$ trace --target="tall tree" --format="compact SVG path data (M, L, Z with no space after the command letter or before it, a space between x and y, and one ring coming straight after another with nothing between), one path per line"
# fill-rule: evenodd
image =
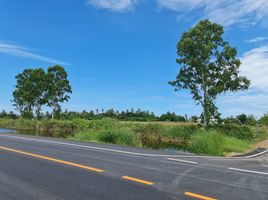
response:
M41 110L42 105L46 104L45 103L45 99L44 97L46 89L46 73L42 68L39 68L35 69L26 69L21 73L17 75L16 76L17 84L16 82L15 90L13 93L13 105L15 109L19 111L23 117L32 118L36 113L36 117L39 118Z
M68 79L68 75L64 68L62 66L56 65L57 66L50 67L48 68L47 75L47 92L46 99L48 106L51 106L53 110L52 119L54 118L55 114L57 114L61 109L60 103L62 103L69 100L70 98L69 94L72 93L71 85L70 84Z
M183 34L181 39L177 45L177 53L179 57L177 62L181 67L175 81L168 82L173 86L174 86L176 91L178 90L185 89L190 90L192 97L197 104L201 104L203 108L203 112L202 115L204 119L204 126L208 126L211 116L217 113L217 108L215 104L216 97L221 93L229 91L247 90L251 82L247 78L239 75L240 60L236 57L237 53L236 49L230 46L228 42L224 41L222 36L224 32L223 27L215 23L212 23L208 20L203 20Z

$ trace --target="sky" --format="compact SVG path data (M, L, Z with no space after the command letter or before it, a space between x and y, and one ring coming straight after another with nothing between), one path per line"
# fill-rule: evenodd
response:
M225 27L224 39L238 49L238 56L242 62L240 72L251 80L251 85L248 91L220 95L216 102L223 117L242 113L251 114L259 117L268 111L268 0L121 0L45 0L41 1L31 0L0 0L0 64L2 71L0 75L0 110L4 109L8 111L13 110L12 103L12 93L16 84L15 75L27 68L41 67L45 69L56 64L64 66L68 73L73 90L70 101L63 104L63 109L73 110L77 111L113 108L119 110L124 110L133 108L152 111L157 115L169 111L182 115L200 115L202 109L192 100L188 91L175 92L168 82L174 80L180 66L176 62L176 46L182 34L201 20L208 19Z

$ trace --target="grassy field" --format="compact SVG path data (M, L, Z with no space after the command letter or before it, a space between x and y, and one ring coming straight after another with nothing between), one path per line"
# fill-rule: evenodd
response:
M206 129L198 127L197 125L192 123L162 122L123 122L113 119L105 118L98 120L84 120L80 119L59 121L61 120L43 120L41 121L17 119L19 120L4 119L0 119L0 127L5 128L11 128L16 129L23 133L53 137L60 137L83 141L90 141L104 143L109 143L127 146L151 148L154 149L163 149L182 150L200 154L209 155L224 156L232 152L241 153L250 149L255 143L268 138L267 127L263 127L259 128L259 134L257 138L255 127L228 124L224 125L212 126Z

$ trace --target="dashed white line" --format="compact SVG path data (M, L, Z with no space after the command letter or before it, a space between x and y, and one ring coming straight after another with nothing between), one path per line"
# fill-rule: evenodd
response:
M235 168L228 168L228 169L241 172L244 172L257 174L268 175L268 173L266 172L255 171L243 169Z
M173 161L186 163L193 164L199 164L197 162L185 160L177 159L171 158L167 158L168 160Z

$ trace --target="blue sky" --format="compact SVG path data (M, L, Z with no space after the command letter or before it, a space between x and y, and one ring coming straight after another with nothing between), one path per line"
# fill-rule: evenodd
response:
M200 107L195 105L187 91L176 92L166 83L174 79L179 67L176 63L176 44L182 33L191 27L201 19L207 18L224 26L226 31L223 37L238 49L238 55L242 60L241 73L251 79L252 85L248 91L220 96L217 102L220 112L225 116L235 115L241 113L253 114L259 116L268 111L268 32L268 0L262 0L162 0L45 0L41 1L31 0L0 0L0 65L2 69L0 76L0 109L12 110L12 93L15 83L15 75L26 68L42 67L46 68L55 64L62 64L68 72L73 89L70 102L64 104L63 108L80 111L84 109L89 110L114 108L120 110L139 108L152 111L158 114L168 111L173 111L179 114L200 115Z

